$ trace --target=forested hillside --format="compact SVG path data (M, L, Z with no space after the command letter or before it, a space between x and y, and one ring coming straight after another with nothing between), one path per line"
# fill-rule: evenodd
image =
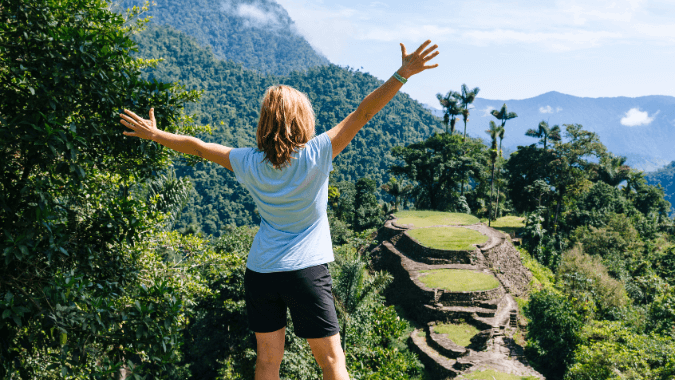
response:
M317 121L316 133L320 134L334 126L356 108L362 99L383 82L368 74L331 65L315 67L302 72L294 72L287 76L263 75L255 71L245 69L235 63L218 60L208 49L201 48L193 38L167 26L152 26L136 37L139 47L139 56L146 58L165 58L156 68L146 70L145 77L171 82L179 81L189 89L204 90L200 101L187 107L199 123L213 125L213 134L201 136L204 140L237 147L254 146L260 100L267 86L280 83L290 85L306 93L313 105ZM441 128L440 120L407 95L400 92L390 103L367 124L350 145L334 162L333 181L354 181L364 177L375 180L378 187L389 179L388 169L394 162L391 152L392 147L422 140ZM204 233L218 235L222 228L230 224L245 225L259 222L255 214L253 201L227 170L215 164L205 163L193 167L177 165L177 175L190 177L198 194L189 201L188 208L175 227L199 226Z
M252 1L238 0L213 1L203 0L182 1L178 0L154 0L147 14L153 17L152 23L158 25L169 25L195 38L201 46L210 46L216 57L223 60L231 60L241 64L245 67L267 73L282 75L316 66L329 64L328 60L316 52L302 36L295 32L295 26L285 9L272 0L256 0ZM121 0L119 6L123 9L143 5L145 0Z
M650 185L656 185L660 184L664 189L665 196L663 197L667 200L673 205L675 205L675 160L668 165L654 172L646 173L645 177L647 181ZM671 216L675 211L675 206L671 210Z

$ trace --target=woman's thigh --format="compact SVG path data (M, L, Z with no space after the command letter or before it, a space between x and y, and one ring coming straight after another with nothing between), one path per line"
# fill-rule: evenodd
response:
M282 296L290 311L295 333L299 337L308 339L315 338L322 338L332 336L339 332L339 328L332 290L332 281L327 264L322 264L289 273L289 279L283 287Z

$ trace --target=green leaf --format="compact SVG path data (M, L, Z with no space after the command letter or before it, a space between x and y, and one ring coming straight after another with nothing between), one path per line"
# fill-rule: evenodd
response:
M11 311L10 309L6 309L3 313L2 315L2 319L5 319L11 315Z
M35 95L35 91L32 87L28 86L28 88L32 95Z
M67 333L61 333L60 336L60 343L62 346L66 344L67 342Z

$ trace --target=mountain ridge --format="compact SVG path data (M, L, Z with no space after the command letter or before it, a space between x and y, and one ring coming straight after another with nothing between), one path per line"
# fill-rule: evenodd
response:
M504 147L512 151L518 147L537 143L536 139L525 136L527 129L536 128L541 120L548 121L549 125L580 124L587 130L597 133L602 141L612 153L628 157L628 165L644 171L652 171L667 164L675 159L675 151L671 148L675 143L675 97L664 95L651 95L636 97L603 97L599 98L579 97L554 91L550 91L531 98L516 100L504 100L477 98L467 124L467 134L483 137L482 133L487 127L490 120L497 120L488 112L493 109L500 109L503 104L507 105L508 110L518 114L518 118L507 121ZM442 116L442 111L432 105L434 115Z

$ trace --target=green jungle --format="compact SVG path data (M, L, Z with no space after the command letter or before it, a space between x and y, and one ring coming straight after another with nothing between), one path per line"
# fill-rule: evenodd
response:
M105 0L13 0L0 3L0 166L0 225L2 229L0 284L0 379L100 379L121 378L148 379L252 379L256 360L254 334L248 329L243 284L247 255L260 220L251 198L226 169L194 157L184 156L152 142L123 136L118 114L126 107L144 116L154 106L159 129L231 146L254 146L260 100L266 87L282 82L305 92L315 108L318 135L338 123L382 82L369 74L330 64L321 56L302 50L309 58L284 66L261 59L282 42L267 38L230 38L226 46L203 47L218 35L191 36L170 26L147 22L144 6L117 13ZM532 144L503 157L500 145L516 112L493 110L494 120L481 131L466 131L469 106L480 90L465 86L437 96L446 118L438 118L402 92L367 124L335 162L330 178L328 211L336 261L329 264L349 373L355 379L432 379L406 342L413 328L397 305L387 305L382 293L394 278L388 272L373 272L369 247L386 218L396 210L436 210L470 214L487 223L503 216L524 216L526 225L515 232L520 239L523 264L534 274L529 295L518 303L529 323L523 333L526 358L548 379L674 379L675 373L675 226L670 215L673 165L650 176L622 164L626 161L608 151L596 135L577 124L531 126ZM296 337L289 317L281 379L321 379L321 372L306 341ZM188 12L181 22L191 31L200 27L194 14L205 1L197 1L188 8L159 4L165 13ZM668 183L668 194L662 187L647 180ZM238 49L241 60L224 52Z

